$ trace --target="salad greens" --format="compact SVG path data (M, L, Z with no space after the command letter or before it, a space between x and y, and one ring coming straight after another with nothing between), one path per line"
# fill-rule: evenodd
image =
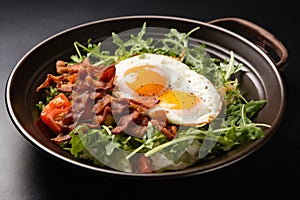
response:
M77 54L70 56L70 64L80 63L87 58L93 59L94 65L110 65L122 60L138 54L149 53L162 54L178 58L192 69L210 79L224 97L225 107L219 118L215 119L214 123L199 127L184 127L178 131L177 136L173 140L168 140L166 136L149 123L147 129L146 133L143 138L136 138L129 135L115 134L111 134L112 126L102 125L100 129L94 129L84 125L79 125L70 132L71 139L59 145L63 148L68 151L77 158L91 161L95 164L103 167L107 166L122 171L133 172L131 161L139 154L143 154L146 157L151 158L155 172L162 172L168 170L174 170L183 169L190 166L213 159L222 154L231 150L237 146L264 137L264 128L269 128L269 125L262 123L256 123L252 121L255 116L266 103L266 100L248 100L241 94L238 80L233 75L239 72L243 65L234 63L234 54L231 50L229 59L222 60L210 57L205 50L205 44L198 45L193 47L189 45L189 36L200 28L198 27L187 33L182 33L173 28L169 30L165 37L156 41L152 37L144 38L146 31L146 23L144 23L141 29L136 35L131 34L129 40L125 41L116 33L112 33L113 43L117 46L115 52L113 53L101 49L103 43L94 44L90 38L87 42L87 46L75 41L74 44ZM47 104L57 93L56 89L50 88L45 95L48 96L41 102L39 102L38 107L43 108L43 103Z

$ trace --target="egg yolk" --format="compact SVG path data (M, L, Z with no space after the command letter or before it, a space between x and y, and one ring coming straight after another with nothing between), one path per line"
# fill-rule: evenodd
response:
M143 96L160 96L168 87L168 80L158 68L154 66L150 65L142 65L144 66L139 66L133 67L126 71L125 74L126 83L129 88L133 91L135 91L138 95Z
M200 100L196 95L192 93L188 93L184 91L173 90L169 90L167 91L159 97L159 101L160 99L159 105L165 108L174 109L174 110L185 109L190 109L194 107Z
M178 110L183 109L189 109L194 107L200 100L195 94L177 90L171 90L168 85L168 80L164 74L157 67L150 65L143 65L141 66L137 66L131 68L125 72L125 77L127 86L133 91L135 91L138 95L143 96L157 96L160 101L159 105L165 108Z

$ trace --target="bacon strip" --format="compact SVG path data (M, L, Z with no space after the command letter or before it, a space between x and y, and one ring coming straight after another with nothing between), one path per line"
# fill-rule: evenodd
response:
M175 125L169 126L168 127L166 112L162 110L156 110L158 111L151 112L150 116L151 118L151 122L153 125L155 127L163 133L164 133L166 137L170 140L171 140L176 136L177 132L177 128Z
M123 132L127 133L126 134L141 138L142 138L145 133L147 129L147 125L149 120L146 116L142 115L140 111L138 110L134 110L131 114L123 116L120 119L117 123L117 125L111 132L114 134L119 134Z

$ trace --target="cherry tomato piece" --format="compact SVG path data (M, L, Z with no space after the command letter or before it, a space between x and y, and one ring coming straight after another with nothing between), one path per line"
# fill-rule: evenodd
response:
M63 125L62 121L64 117L67 113L71 106L71 104L68 98L62 93L60 93L47 104L42 111L40 115L40 116L42 120L50 129L56 133L60 133Z

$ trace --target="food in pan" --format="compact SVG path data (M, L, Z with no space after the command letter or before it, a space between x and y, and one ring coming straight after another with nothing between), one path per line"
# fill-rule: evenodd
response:
M234 53L230 51L230 58L223 60L212 58L205 50L205 44L190 45L190 35L196 31L200 31L199 26L187 33L182 33L173 28L161 38L155 40L151 37L146 37L146 22L140 30L125 40L118 34L112 32L112 42L116 47L114 52L102 49L103 41L95 45L90 38L85 45L75 41L76 54L70 56L70 60L57 60L56 65L56 74L48 74L45 81L36 89L40 97L37 107L41 110L40 118L54 134L51 140L72 154L75 158L94 165L132 173L161 173L165 171L184 169L215 158L231 150L240 145L262 138L265 134L264 129L271 127L267 124L253 121L254 117L267 102L263 100L246 99L241 93L238 79L233 77L242 69L242 64L235 63Z

